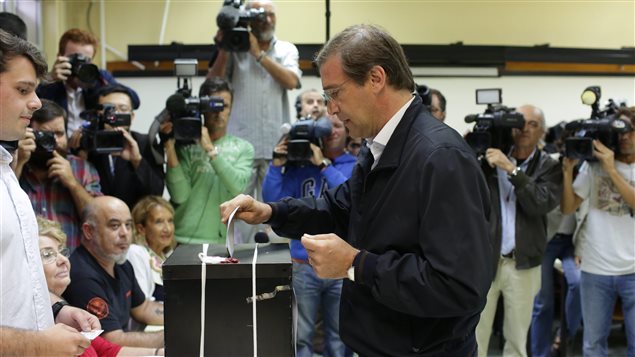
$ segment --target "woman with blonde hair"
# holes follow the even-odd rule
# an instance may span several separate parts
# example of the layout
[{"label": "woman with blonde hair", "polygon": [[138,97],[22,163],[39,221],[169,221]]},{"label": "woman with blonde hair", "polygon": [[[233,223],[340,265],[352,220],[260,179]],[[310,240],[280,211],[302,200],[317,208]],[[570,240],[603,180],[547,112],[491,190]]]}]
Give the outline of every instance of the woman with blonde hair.
[{"label": "woman with blonde hair", "polygon": [[134,242],[128,252],[128,259],[133,267],[138,284],[148,298],[154,297],[158,301],[164,301],[164,293],[162,275],[162,265],[176,245],[174,234],[175,230],[174,223],[174,209],[166,200],[158,196],[146,196],[135,205],[132,211],[132,216],[134,224]]}]

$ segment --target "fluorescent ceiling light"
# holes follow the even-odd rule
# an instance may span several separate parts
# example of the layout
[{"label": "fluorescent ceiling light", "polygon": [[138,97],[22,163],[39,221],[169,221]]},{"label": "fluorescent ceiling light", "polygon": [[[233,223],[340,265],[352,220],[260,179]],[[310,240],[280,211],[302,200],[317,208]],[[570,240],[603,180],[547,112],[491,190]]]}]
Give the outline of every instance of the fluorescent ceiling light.
[{"label": "fluorescent ceiling light", "polygon": [[498,68],[494,67],[411,67],[413,76],[418,77],[499,77]]}]

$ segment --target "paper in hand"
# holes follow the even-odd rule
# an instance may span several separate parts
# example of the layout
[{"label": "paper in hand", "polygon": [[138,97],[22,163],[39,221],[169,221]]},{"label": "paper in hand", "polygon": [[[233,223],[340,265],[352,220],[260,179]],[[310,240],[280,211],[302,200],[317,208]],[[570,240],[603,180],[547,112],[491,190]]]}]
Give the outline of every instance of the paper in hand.
[{"label": "paper in hand", "polygon": [[82,331],[80,332],[83,336],[89,340],[93,340],[101,334],[104,330],[94,330],[90,331]]},{"label": "paper in hand", "polygon": [[230,257],[233,257],[234,249],[234,219],[233,219],[236,212],[238,211],[239,207],[236,207],[232,213],[230,214],[227,225],[226,244],[227,249]]}]

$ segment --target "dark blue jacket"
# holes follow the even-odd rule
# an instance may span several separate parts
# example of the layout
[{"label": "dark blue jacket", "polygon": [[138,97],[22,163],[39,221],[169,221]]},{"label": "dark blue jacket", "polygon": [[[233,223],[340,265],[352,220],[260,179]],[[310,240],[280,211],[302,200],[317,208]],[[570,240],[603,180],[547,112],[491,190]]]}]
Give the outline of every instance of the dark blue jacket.
[{"label": "dark blue jacket", "polygon": [[454,130],[432,117],[417,96],[413,101],[391,137],[376,167],[370,172],[372,156],[367,148],[362,148],[351,178],[345,183],[325,193],[323,198],[286,199],[272,205],[273,211],[269,222],[278,234],[293,237],[303,234],[335,233],[360,250],[355,263],[355,282],[344,280],[340,311],[340,335],[345,344],[362,356],[468,356],[476,353],[475,331],[492,279],[492,247],[488,233],[489,193],[483,174],[472,150]]}]

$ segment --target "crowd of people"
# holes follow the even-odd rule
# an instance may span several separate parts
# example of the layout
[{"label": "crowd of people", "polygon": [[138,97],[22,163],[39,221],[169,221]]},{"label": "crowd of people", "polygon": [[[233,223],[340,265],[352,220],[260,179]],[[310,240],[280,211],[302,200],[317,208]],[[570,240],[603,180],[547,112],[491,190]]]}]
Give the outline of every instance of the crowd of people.
[{"label": "crowd of people", "polygon": [[[255,231],[266,231],[288,239],[292,262],[292,284],[298,309],[296,350],[298,356],[401,355],[486,356],[499,301],[503,297],[503,356],[550,356],[559,344],[570,344],[581,330],[584,356],[606,356],[613,308],[620,297],[629,357],[635,352],[635,130],[621,132],[616,148],[594,139],[594,160],[580,161],[545,149],[546,114],[535,104],[517,107],[525,126],[511,130],[513,144],[509,148],[491,147],[479,158],[463,137],[445,124],[447,98],[434,88],[426,99],[420,96],[401,46],[385,30],[369,25],[351,26],[328,41],[315,57],[324,90],[306,89],[296,98],[296,119],[326,122],[329,131],[307,143],[307,157],[299,160],[289,153],[298,148],[288,133],[280,138],[277,128],[291,121],[287,91],[301,87],[298,48],[275,37],[276,13],[272,0],[250,0],[246,7],[262,10],[261,20],[251,22],[250,47],[245,53],[217,47],[198,95],[221,98],[224,110],[202,113],[200,139],[176,140],[173,119],[162,122],[158,137],[129,130],[142,97],[133,89],[121,84],[106,69],[95,69],[90,79],[77,73],[77,61],[90,66],[99,42],[88,30],[70,29],[60,38],[57,56],[50,71],[40,51],[25,40],[26,27],[11,14],[3,13],[0,34],[0,160],[2,306],[0,312],[0,355],[164,355],[164,332],[147,330],[146,325],[164,325],[163,264],[179,244],[225,244],[228,215],[239,207],[236,217],[246,223],[238,233],[241,240],[253,243]],[[560,259],[567,283],[563,342],[554,331],[554,295],[553,266]],[[635,107],[622,107],[614,116],[635,127]],[[96,134],[90,125],[107,115],[111,117]],[[89,340],[87,331],[104,330],[100,336]],[[225,33],[218,29],[214,42],[220,43]],[[100,151],[101,140],[116,145]]]}]

